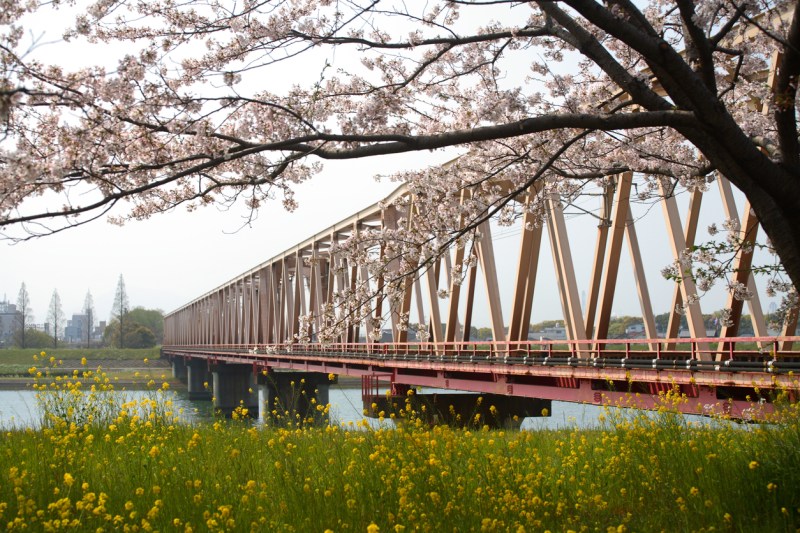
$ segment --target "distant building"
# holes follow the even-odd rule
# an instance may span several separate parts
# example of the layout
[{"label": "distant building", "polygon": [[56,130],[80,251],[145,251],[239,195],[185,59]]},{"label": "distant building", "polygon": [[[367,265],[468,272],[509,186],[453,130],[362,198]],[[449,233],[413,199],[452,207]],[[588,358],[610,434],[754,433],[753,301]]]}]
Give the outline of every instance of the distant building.
[{"label": "distant building", "polygon": [[69,319],[63,333],[63,339],[66,343],[75,344],[86,340],[85,335],[86,325],[88,321],[88,317],[84,315],[73,314],[71,319]]},{"label": "distant building", "polygon": [[645,334],[645,329],[643,323],[633,323],[626,327],[625,334],[626,338],[644,338]]},{"label": "distant building", "polygon": [[540,331],[530,331],[528,335],[528,340],[563,340],[567,338],[567,334],[566,327],[560,323],[556,323],[556,325],[544,328]]},{"label": "distant building", "polygon": [[[73,344],[85,344],[87,340],[87,335],[86,331],[89,320],[87,315],[83,314],[73,314],[71,319],[67,320],[67,326],[64,328],[63,339],[66,343]],[[101,341],[106,325],[106,321],[100,321],[98,326],[93,326],[90,341],[93,343]]]},{"label": "distant building", "polygon": [[0,346],[9,346],[13,344],[13,336],[14,332],[18,326],[20,315],[16,308],[16,305],[5,301],[0,301]]}]

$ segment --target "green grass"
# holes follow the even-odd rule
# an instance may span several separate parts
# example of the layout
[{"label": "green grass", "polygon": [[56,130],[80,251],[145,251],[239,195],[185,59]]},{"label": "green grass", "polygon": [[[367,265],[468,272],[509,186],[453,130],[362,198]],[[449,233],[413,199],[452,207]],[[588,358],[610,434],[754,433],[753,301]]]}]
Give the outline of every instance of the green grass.
[{"label": "green grass", "polygon": [[[768,425],[692,425],[681,416],[665,410],[652,417],[609,414],[601,429],[510,432],[428,426],[412,418],[394,429],[253,426],[246,422],[232,421],[193,426],[174,421],[167,395],[155,391],[142,404],[116,405],[103,395],[75,392],[74,386],[61,383],[49,397],[49,413],[60,415],[37,430],[7,430],[0,441],[0,523],[8,529],[46,530],[56,525],[80,531],[127,529],[170,531],[369,531],[452,531],[795,531],[800,525],[800,420],[796,404],[787,407],[783,419]],[[102,382],[90,373],[82,378],[85,383]]]},{"label": "green grass", "polygon": [[44,350],[48,357],[65,360],[79,360],[84,357],[90,360],[106,359],[115,360],[141,360],[145,358],[154,359],[160,356],[160,347],[141,349],[123,349],[107,347],[105,348],[48,348],[43,350],[35,349],[5,348],[0,350],[0,365],[13,364],[30,365],[33,361],[33,356]]}]

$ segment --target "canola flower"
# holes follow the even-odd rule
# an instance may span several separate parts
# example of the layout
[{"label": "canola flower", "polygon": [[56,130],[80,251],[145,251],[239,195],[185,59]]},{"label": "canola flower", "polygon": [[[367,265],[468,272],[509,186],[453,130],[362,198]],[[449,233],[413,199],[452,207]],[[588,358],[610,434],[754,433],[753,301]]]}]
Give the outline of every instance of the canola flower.
[{"label": "canola flower", "polygon": [[742,427],[733,424],[695,425],[667,408],[682,398],[665,394],[665,408],[653,417],[609,410],[602,428],[586,430],[501,431],[482,426],[463,428],[433,426],[411,415],[394,429],[358,424],[351,430],[336,424],[322,426],[277,405],[278,424],[255,426],[241,410],[237,420],[193,425],[179,422],[170,411],[168,391],[159,386],[150,398],[114,403],[103,396],[104,373],[86,370],[63,379],[37,383],[48,412],[39,429],[5,429],[0,444],[0,528],[12,531],[317,531],[321,532],[484,531],[795,531],[800,525],[800,473],[796,456],[800,443],[800,419],[796,404],[789,404],[771,424]]}]

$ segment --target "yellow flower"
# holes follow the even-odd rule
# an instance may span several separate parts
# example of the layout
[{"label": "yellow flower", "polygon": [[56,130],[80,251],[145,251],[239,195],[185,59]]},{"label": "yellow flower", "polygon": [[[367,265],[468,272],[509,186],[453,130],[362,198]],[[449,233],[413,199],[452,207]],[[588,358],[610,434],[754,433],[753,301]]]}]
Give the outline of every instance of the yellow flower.
[{"label": "yellow flower", "polygon": [[751,461],[749,464],[749,469],[754,470],[758,468],[759,467],[759,463],[756,461]]},{"label": "yellow flower", "polygon": [[84,357],[82,357],[80,363],[82,366],[86,366],[87,364],[87,359]]},{"label": "yellow flower", "polygon": [[63,477],[64,483],[69,487],[73,486],[74,480],[74,479],[72,475],[68,473],[65,473]]},{"label": "yellow flower", "polygon": [[367,533],[378,533],[380,529],[379,528],[373,521],[367,528]]}]

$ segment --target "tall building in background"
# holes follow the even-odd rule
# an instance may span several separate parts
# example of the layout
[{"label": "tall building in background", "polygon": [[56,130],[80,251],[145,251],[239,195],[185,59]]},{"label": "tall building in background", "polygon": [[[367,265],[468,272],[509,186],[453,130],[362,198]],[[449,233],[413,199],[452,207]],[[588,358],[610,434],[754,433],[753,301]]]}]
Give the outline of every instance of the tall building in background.
[{"label": "tall building in background", "polygon": [[9,303],[5,298],[0,301],[0,347],[10,346],[13,342],[13,335],[19,321],[20,312],[18,312],[15,304]]}]

